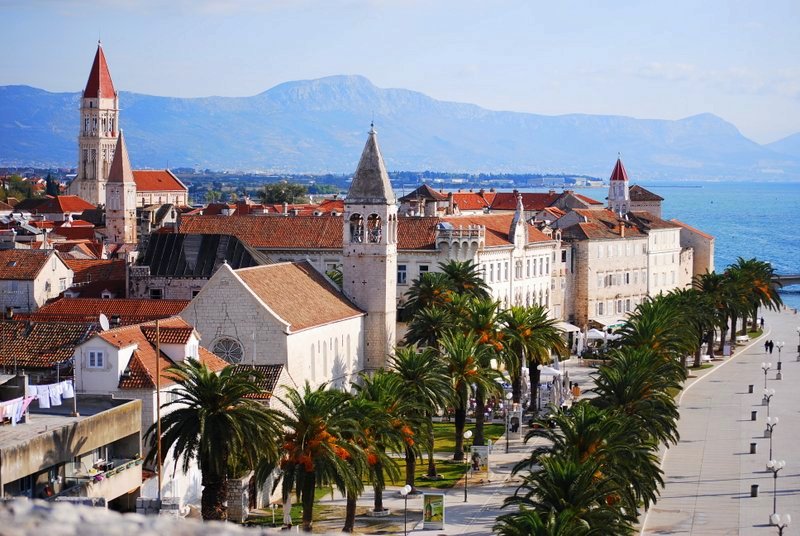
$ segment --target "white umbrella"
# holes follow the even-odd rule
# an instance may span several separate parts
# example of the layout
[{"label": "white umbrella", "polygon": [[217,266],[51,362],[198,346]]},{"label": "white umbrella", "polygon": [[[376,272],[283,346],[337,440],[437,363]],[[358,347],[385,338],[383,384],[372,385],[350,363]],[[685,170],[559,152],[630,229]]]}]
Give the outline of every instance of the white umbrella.
[{"label": "white umbrella", "polygon": [[563,375],[561,371],[556,369],[549,366],[542,365],[538,365],[538,369],[541,376],[558,376]]},{"label": "white umbrella", "polygon": [[586,336],[588,340],[601,340],[605,339],[606,334],[602,331],[592,328],[587,332]]}]

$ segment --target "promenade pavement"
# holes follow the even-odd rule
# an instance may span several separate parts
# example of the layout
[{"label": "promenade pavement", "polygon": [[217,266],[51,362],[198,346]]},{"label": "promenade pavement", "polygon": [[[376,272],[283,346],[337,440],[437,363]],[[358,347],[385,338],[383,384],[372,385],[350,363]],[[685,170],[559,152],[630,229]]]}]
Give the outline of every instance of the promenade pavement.
[{"label": "promenade pavement", "polygon": [[[666,451],[662,466],[665,473],[665,487],[657,504],[651,507],[642,523],[641,535],[743,535],[778,534],[778,528],[769,525],[769,517],[773,510],[773,498],[777,499],[777,512],[793,514],[795,524],[784,531],[785,535],[800,534],[800,429],[800,364],[797,360],[799,316],[790,311],[765,313],[765,332],[762,337],[738,348],[732,358],[716,362],[714,367],[688,384],[680,399],[679,443]],[[776,390],[769,407],[769,414],[780,419],[772,437],[773,459],[785,460],[787,466],[778,473],[777,482],[765,466],[769,459],[770,440],[764,436],[768,407],[762,404],[765,376],[761,366],[762,362],[773,362],[766,376],[767,388]],[[778,349],[770,355],[763,348],[766,339],[786,342],[781,355],[783,379],[776,380]],[[759,486],[758,497],[751,497],[751,487],[754,483]],[[750,443],[756,443],[757,453],[750,454]],[[749,384],[754,384],[754,393],[748,393]],[[773,486],[776,482],[778,495],[773,496]],[[752,411],[757,412],[756,421],[751,420]]]}]

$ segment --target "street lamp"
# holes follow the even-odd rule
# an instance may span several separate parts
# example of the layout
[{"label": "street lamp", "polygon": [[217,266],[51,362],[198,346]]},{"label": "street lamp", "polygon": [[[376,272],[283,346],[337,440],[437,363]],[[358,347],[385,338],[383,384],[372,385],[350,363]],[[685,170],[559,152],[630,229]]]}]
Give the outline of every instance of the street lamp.
[{"label": "street lamp", "polygon": [[770,520],[771,524],[777,527],[779,532],[778,533],[779,536],[783,536],[783,531],[791,522],[791,514],[785,514],[782,516],[779,514],[775,513],[770,516]]},{"label": "street lamp", "polygon": [[510,425],[511,421],[511,414],[510,410],[511,406],[511,401],[513,397],[512,392],[508,392],[505,396],[506,402],[506,447],[505,451],[507,455],[509,452],[509,439],[511,427]]},{"label": "street lamp", "polygon": [[778,472],[785,467],[785,461],[781,460],[779,461],[771,459],[767,464],[767,468],[773,473],[774,488],[773,486],[773,513],[770,518],[770,522],[772,520],[772,516],[776,516],[776,500],[777,482]]},{"label": "street lamp", "polygon": [[769,437],[770,441],[770,445],[769,458],[772,459],[772,438],[774,429],[777,425],[779,421],[778,417],[768,417],[766,424],[765,437]]},{"label": "street lamp", "polygon": [[764,372],[764,387],[766,390],[767,386],[767,374],[770,369],[771,369],[772,363],[766,363],[762,362],[761,367]]},{"label": "street lamp", "polygon": [[778,372],[776,375],[776,379],[778,380],[782,379],[781,368],[782,370],[781,356],[781,352],[782,348],[785,344],[784,342],[780,341],[775,343],[776,348],[777,346],[779,358],[777,365],[777,368]]},{"label": "street lamp", "polygon": [[769,418],[770,410],[770,402],[775,393],[775,389],[764,389],[762,403],[767,406],[767,415]]},{"label": "street lamp", "polygon": [[411,485],[406,484],[400,491],[401,496],[404,498],[404,535],[408,536],[407,535],[407,505],[408,495],[411,493],[412,489]]},{"label": "street lamp", "polygon": [[[469,459],[465,454],[464,458],[467,464],[467,469],[465,473],[464,486],[464,502],[467,502],[468,496],[468,488],[469,466]],[[469,440],[473,434],[471,430],[468,430],[463,433],[463,437],[465,440]]]}]

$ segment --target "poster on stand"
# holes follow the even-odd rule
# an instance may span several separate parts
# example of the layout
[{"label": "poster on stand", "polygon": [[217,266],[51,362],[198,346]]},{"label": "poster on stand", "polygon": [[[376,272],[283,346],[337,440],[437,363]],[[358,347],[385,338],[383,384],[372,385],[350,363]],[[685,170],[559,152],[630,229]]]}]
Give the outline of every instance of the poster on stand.
[{"label": "poster on stand", "polygon": [[443,529],[445,522],[445,495],[442,493],[425,493],[423,496],[423,529]]},{"label": "poster on stand", "polygon": [[474,478],[482,478],[488,480],[489,474],[489,460],[491,448],[490,446],[473,446],[471,448],[471,471]]}]

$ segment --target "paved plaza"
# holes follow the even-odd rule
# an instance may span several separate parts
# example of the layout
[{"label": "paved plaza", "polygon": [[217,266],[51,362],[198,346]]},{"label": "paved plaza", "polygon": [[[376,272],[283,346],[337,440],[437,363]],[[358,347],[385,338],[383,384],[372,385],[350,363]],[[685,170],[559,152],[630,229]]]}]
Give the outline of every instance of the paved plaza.
[{"label": "paved plaza", "polygon": [[[663,463],[666,485],[657,504],[651,508],[643,522],[642,535],[743,535],[778,534],[777,528],[769,525],[769,517],[773,510],[773,474],[765,468],[769,457],[770,439],[764,437],[768,407],[762,404],[765,376],[761,366],[762,362],[773,362],[766,379],[767,388],[776,390],[769,407],[770,416],[780,418],[772,439],[773,458],[786,461],[786,467],[777,474],[777,513],[791,513],[797,524],[786,529],[783,534],[800,534],[800,414],[800,364],[797,360],[799,316],[789,310],[780,314],[766,312],[765,335],[746,346],[739,346],[733,358],[721,362],[686,387],[680,401],[680,443],[667,451]],[[782,352],[782,380],[776,380],[778,349],[770,355],[763,348],[766,339],[786,342]],[[751,485],[759,485],[758,497],[751,497]],[[757,452],[751,455],[751,443],[755,443]],[[749,384],[754,384],[753,394],[748,393]],[[755,421],[751,420],[752,412],[757,412]]]}]

